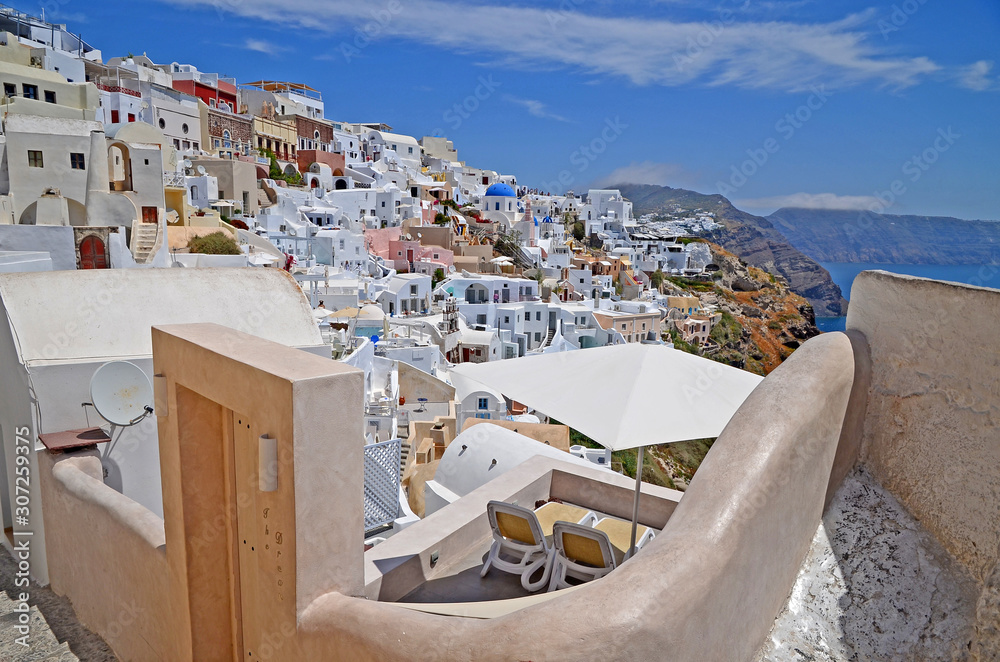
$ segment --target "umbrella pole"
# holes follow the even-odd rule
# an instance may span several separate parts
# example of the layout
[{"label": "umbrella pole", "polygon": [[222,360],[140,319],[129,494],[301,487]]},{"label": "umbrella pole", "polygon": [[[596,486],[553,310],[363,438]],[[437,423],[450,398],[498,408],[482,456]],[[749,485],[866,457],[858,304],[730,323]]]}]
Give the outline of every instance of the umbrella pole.
[{"label": "umbrella pole", "polygon": [[637,529],[641,480],[644,457],[644,445],[637,448],[637,459],[636,480],[633,509],[630,547],[627,556],[631,557],[635,552]]}]

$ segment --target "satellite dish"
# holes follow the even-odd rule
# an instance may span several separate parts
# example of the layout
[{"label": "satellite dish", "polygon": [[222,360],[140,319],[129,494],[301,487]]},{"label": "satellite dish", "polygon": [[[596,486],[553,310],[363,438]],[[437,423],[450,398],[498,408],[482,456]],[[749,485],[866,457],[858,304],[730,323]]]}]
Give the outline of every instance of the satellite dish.
[{"label": "satellite dish", "polygon": [[201,165],[197,165],[196,169],[199,174],[203,176],[207,173],[206,169]]},{"label": "satellite dish", "polygon": [[153,390],[149,380],[141,369],[133,363],[122,361],[105,363],[94,374],[90,383],[91,402],[99,414],[106,420],[116,426],[122,427],[134,425],[153,412]]},{"label": "satellite dish", "polygon": [[192,163],[189,159],[184,159],[183,163],[183,167],[187,169],[188,169],[192,168],[193,164]]}]

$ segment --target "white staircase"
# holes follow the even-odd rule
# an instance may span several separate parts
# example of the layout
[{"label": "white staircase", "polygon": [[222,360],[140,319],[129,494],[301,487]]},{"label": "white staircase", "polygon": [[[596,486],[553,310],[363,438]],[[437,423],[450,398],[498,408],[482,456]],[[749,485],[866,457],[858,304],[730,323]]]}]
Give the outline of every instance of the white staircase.
[{"label": "white staircase", "polygon": [[24,635],[17,629],[21,613],[14,611],[18,604],[9,598],[6,592],[0,592],[0,660],[24,662],[78,662],[78,658],[71,651],[67,642],[60,643],[50,629],[43,616],[35,606],[30,607],[28,614],[28,646],[23,645],[16,640]]},{"label": "white staircase", "polygon": [[131,251],[137,264],[147,264],[152,258],[156,250],[159,231],[159,223],[145,223],[139,222],[133,224],[131,242]]}]

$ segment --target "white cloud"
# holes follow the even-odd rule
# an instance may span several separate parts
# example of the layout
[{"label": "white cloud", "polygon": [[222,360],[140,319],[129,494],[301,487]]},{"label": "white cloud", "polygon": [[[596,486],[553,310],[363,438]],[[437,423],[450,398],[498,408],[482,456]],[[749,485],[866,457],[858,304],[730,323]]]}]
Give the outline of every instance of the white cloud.
[{"label": "white cloud", "polygon": [[251,38],[247,38],[243,45],[243,49],[270,55],[274,55],[287,49],[276,46],[267,41]]},{"label": "white cloud", "polygon": [[733,202],[738,208],[761,209],[775,209],[786,207],[833,210],[866,210],[871,209],[880,202],[874,196],[844,196],[831,193],[812,194],[808,193],[795,193],[789,195],[750,199],[745,199]]},{"label": "white cloud", "polygon": [[635,162],[617,169],[595,182],[596,186],[610,186],[618,184],[643,184],[678,187],[688,187],[697,185],[697,176],[687,171],[681,166],[677,164],[645,161],[641,162]]},{"label": "white cloud", "polygon": [[571,121],[560,115],[550,112],[547,108],[546,104],[537,100],[520,98],[510,95],[504,95],[504,100],[523,107],[532,115],[539,118],[550,119],[561,122],[568,122]]},{"label": "white cloud", "polygon": [[959,84],[963,87],[975,91],[983,91],[1000,89],[1000,81],[995,78],[989,78],[994,65],[993,61],[988,61],[982,60],[966,67],[960,69],[958,77]]},{"label": "white cloud", "polygon": [[[218,3],[220,9],[270,24],[342,36],[342,42],[332,41],[330,49],[339,54],[365,48],[371,43],[390,38],[409,39],[464,54],[491,55],[496,66],[514,66],[524,69],[541,66],[567,67],[587,75],[623,77],[635,84],[673,86],[691,83],[801,91],[820,81],[831,88],[868,82],[895,90],[911,86],[943,68],[925,57],[895,56],[876,43],[866,31],[872,15],[871,11],[826,23],[742,20],[739,15],[729,22],[681,22],[625,16],[616,18],[532,7],[487,5],[464,0],[421,0],[375,5],[345,0],[300,0],[294,12],[271,0],[244,0]],[[203,8],[202,0],[161,0],[176,5]],[[441,25],[456,25],[461,29],[442,29]]]}]

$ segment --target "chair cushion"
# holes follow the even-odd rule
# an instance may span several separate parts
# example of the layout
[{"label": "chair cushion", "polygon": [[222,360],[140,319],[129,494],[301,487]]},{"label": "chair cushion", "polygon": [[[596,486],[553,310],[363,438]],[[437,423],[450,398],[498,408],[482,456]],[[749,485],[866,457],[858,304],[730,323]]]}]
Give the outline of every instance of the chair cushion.
[{"label": "chair cushion", "polygon": [[577,523],[587,515],[590,511],[579,507],[553,502],[549,502],[534,511],[544,535],[551,536],[553,531],[553,526],[556,521],[561,521]]}]

